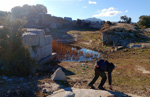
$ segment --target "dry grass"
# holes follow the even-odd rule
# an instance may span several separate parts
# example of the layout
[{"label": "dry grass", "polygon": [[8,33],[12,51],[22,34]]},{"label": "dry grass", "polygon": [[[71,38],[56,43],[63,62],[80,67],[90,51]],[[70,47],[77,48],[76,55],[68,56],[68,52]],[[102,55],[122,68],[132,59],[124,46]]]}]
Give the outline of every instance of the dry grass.
[{"label": "dry grass", "polygon": [[86,53],[82,51],[78,51],[77,49],[72,49],[72,47],[64,44],[63,43],[59,43],[56,41],[54,39],[52,43],[53,47],[53,52],[57,52],[58,54],[57,55],[57,59],[61,61],[68,60],[66,61],[70,60],[71,62],[71,60],[76,61],[80,60],[80,56],[82,56],[86,58],[86,59],[91,58],[97,58],[97,55],[95,55],[92,53],[90,53],[86,52]]},{"label": "dry grass", "polygon": [[[109,53],[108,57],[106,59],[110,62],[112,62],[117,65],[117,67],[113,72],[112,74],[113,84],[114,89],[120,92],[122,92],[134,94],[140,95],[144,97],[149,97],[150,91],[150,74],[145,74],[140,71],[137,69],[137,65],[138,65],[144,68],[148,71],[150,71],[150,49],[126,49],[128,50],[123,50],[113,53]],[[77,82],[81,81],[83,83],[79,85],[81,89],[82,88],[83,88],[92,80],[94,73],[94,62],[90,63],[83,63],[78,62],[76,63],[71,62],[67,63],[61,63],[60,65],[64,67],[68,70],[75,73],[75,75],[73,75],[67,76],[73,80],[68,81],[71,83],[72,81],[77,83]],[[99,84],[101,78],[99,78],[97,82],[96,80],[95,86],[97,87]],[[88,66],[88,68],[84,67],[82,67],[82,63],[83,64],[86,66]],[[106,89],[108,86],[108,82],[105,83]]]}]

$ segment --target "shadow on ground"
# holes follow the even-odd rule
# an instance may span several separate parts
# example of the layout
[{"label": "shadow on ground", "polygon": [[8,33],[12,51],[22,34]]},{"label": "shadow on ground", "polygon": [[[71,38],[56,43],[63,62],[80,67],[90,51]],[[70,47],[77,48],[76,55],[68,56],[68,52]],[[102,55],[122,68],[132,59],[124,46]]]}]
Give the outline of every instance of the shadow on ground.
[{"label": "shadow on ground", "polygon": [[132,97],[128,95],[127,94],[116,91],[105,90],[112,94],[116,96],[114,97]]}]

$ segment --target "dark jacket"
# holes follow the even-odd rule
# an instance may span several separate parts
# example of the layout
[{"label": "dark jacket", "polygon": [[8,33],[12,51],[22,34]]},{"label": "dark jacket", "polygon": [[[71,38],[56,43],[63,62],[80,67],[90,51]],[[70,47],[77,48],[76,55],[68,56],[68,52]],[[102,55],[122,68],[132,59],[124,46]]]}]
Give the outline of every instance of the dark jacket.
[{"label": "dark jacket", "polygon": [[107,62],[109,61],[103,60],[102,59],[98,61],[97,62],[96,68],[104,72],[106,71],[107,73],[108,71],[108,75],[109,85],[111,85],[112,81],[111,73],[112,71],[115,67],[116,66],[112,63]]}]

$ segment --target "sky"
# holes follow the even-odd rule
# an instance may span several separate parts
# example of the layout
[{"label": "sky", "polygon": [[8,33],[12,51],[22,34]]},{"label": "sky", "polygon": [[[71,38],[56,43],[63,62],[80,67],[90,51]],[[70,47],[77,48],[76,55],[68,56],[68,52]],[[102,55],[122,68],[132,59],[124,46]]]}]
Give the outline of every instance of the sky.
[{"label": "sky", "polygon": [[11,11],[11,7],[12,8],[16,6],[21,6],[25,4],[33,5],[40,4],[41,4],[47,7],[48,13],[49,14],[53,15],[51,16],[64,17],[70,17],[74,20],[79,19],[83,19],[95,17],[106,21],[112,21],[116,22],[119,21],[121,16],[125,15],[132,18],[132,22],[138,22],[141,15],[150,15],[150,0],[0,0],[0,11]]}]

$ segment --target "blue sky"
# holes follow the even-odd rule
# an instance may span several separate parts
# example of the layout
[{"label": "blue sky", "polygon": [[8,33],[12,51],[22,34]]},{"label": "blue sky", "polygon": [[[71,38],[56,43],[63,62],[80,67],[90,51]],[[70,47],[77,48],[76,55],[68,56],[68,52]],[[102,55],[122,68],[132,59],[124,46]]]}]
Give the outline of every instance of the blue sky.
[{"label": "blue sky", "polygon": [[0,0],[1,1],[0,6],[0,10],[3,11],[10,11],[12,7],[17,6],[21,6],[25,4],[33,5],[38,4],[42,4],[47,7],[48,11],[48,13],[54,16],[63,17],[71,17],[75,20],[76,19],[84,19],[94,17],[104,20],[108,21],[118,21],[120,20],[120,16],[125,15],[126,15],[129,17],[131,17],[133,22],[138,22],[141,15],[150,15],[150,0]]}]

